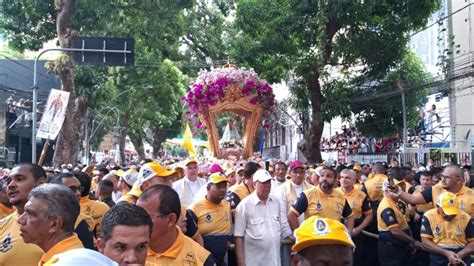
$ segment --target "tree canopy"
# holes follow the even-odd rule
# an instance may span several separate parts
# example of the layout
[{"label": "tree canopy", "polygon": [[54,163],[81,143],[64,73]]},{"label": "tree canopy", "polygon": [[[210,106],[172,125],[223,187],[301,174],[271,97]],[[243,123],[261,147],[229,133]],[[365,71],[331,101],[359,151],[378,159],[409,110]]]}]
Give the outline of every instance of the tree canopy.
[{"label": "tree canopy", "polygon": [[278,81],[290,77],[296,85],[293,91],[293,104],[302,109],[309,108],[311,112],[311,124],[305,135],[305,142],[300,147],[309,161],[321,161],[319,146],[325,121],[330,121],[334,116],[348,114],[347,104],[352,94],[345,89],[360,77],[364,80],[377,80],[385,78],[387,71],[396,67],[407,51],[408,33],[424,26],[431,14],[439,8],[439,0],[377,1],[299,1],[294,0],[272,1],[242,1],[237,3],[236,27],[242,30],[233,43],[233,53],[239,60],[255,68],[258,73],[270,81]]}]

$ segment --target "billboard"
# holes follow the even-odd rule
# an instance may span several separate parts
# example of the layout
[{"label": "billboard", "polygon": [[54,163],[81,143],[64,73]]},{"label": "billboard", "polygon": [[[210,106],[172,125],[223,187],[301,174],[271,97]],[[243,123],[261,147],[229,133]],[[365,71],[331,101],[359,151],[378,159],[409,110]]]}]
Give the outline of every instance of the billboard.
[{"label": "billboard", "polygon": [[49,95],[46,108],[45,109],[38,129],[37,136],[39,138],[54,140],[59,133],[65,118],[65,115],[69,98],[69,92],[53,89],[52,89]]}]

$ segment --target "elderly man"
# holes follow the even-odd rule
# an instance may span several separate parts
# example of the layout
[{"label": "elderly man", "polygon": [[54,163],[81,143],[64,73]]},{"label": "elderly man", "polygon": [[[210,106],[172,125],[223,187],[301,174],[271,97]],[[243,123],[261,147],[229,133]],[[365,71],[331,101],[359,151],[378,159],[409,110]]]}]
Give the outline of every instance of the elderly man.
[{"label": "elderly man", "polygon": [[337,266],[352,265],[352,251],[354,247],[354,243],[351,239],[347,230],[339,221],[316,216],[312,216],[303,222],[299,228],[295,230],[295,235],[296,241],[292,248],[295,253],[292,256],[292,266],[309,265],[326,265]]},{"label": "elderly man", "polygon": [[186,160],[184,167],[185,177],[181,179],[174,182],[172,186],[177,192],[180,197],[181,204],[182,204],[186,207],[192,204],[196,195],[201,187],[206,185],[206,180],[202,178],[198,177],[199,172],[198,165],[196,160]]},{"label": "elderly man", "polygon": [[473,217],[474,217],[474,200],[474,191],[464,185],[464,176],[463,171],[458,165],[448,165],[443,171],[441,175],[441,182],[427,189],[420,193],[410,194],[396,186],[390,190],[397,194],[404,201],[412,205],[430,203],[428,202],[433,202],[434,207],[436,207],[433,199],[437,199],[439,195],[445,192],[451,192],[457,196],[459,204],[459,208]]},{"label": "elderly man", "polygon": [[326,167],[321,170],[320,182],[319,186],[302,192],[299,196],[295,203],[290,209],[287,215],[290,228],[294,231],[298,226],[298,217],[304,213],[306,219],[314,215],[315,215],[336,220],[340,220],[341,218],[345,218],[345,224],[349,231],[352,232],[354,221],[352,210],[341,192],[335,190],[336,183],[337,181],[335,171],[331,168]]},{"label": "elderly man", "polygon": [[148,248],[151,234],[153,230],[153,224],[151,219],[147,212],[142,208],[138,206],[124,202],[120,202],[106,213],[103,220],[101,234],[97,242],[99,252],[122,265],[137,264],[144,265],[146,261]]},{"label": "elderly man", "polygon": [[424,246],[430,253],[430,265],[471,265],[472,261],[470,257],[474,252],[474,220],[466,213],[460,209],[457,197],[453,193],[445,192],[439,196],[436,204],[438,208],[427,211],[422,218],[421,238]]},{"label": "elderly man", "polygon": [[54,255],[62,253],[72,249],[83,248],[82,243],[74,232],[74,226],[80,211],[79,201],[71,190],[62,185],[52,184],[44,184],[32,190],[29,195],[29,201],[25,204],[24,211],[18,221],[20,225],[21,236],[25,242],[35,244],[41,248],[45,253],[42,257],[38,265],[42,266],[50,261]]},{"label": "elderly man", "polygon": [[354,187],[357,181],[357,175],[355,171],[350,169],[345,169],[340,172],[340,187],[335,189],[342,193],[343,193],[352,211],[355,218],[354,227],[352,234],[353,239],[357,247],[354,254],[354,265],[365,265],[369,253],[363,243],[362,231],[372,222],[372,208],[368,196],[363,192]]},{"label": "elderly man", "polygon": [[192,218],[191,220],[196,224],[200,234],[203,236],[204,242],[204,247],[212,253],[216,261],[217,265],[227,265],[225,259],[227,252],[227,243],[230,239],[232,232],[232,227],[230,203],[224,200],[225,195],[227,190],[228,182],[227,178],[223,175],[219,173],[210,174],[207,187],[207,194],[205,198],[192,204],[188,210]]},{"label": "elderly man", "polygon": [[20,225],[18,222],[19,218],[24,212],[25,205],[28,200],[28,195],[32,189],[46,181],[46,174],[42,168],[36,164],[22,163],[12,169],[7,179],[7,193],[10,203],[16,208],[15,212],[1,220],[0,221],[0,240],[2,244],[0,256],[0,265],[36,265],[40,261],[43,251],[37,245],[31,244],[27,244],[20,235]]},{"label": "elderly man", "polygon": [[153,229],[148,250],[147,265],[213,265],[214,261],[211,254],[196,242],[182,233],[178,226],[181,213],[181,207],[178,194],[170,187],[163,185],[156,185],[145,190],[137,201],[137,205],[145,209],[152,219],[153,225]]},{"label": "elderly man", "polygon": [[281,265],[280,256],[281,231],[282,225],[280,218],[280,210],[279,201],[274,195],[270,194],[272,176],[265,170],[257,170],[253,176],[253,181],[257,190],[245,199],[237,206],[236,212],[234,233],[236,245],[237,261],[239,266],[264,265]]}]

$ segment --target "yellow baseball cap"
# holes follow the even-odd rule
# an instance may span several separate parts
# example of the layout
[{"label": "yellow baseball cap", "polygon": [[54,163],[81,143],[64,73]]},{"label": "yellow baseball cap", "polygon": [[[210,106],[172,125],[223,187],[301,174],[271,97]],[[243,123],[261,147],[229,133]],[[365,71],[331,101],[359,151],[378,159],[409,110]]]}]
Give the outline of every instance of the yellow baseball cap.
[{"label": "yellow baseball cap", "polygon": [[148,180],[155,176],[163,177],[167,177],[175,173],[175,171],[168,170],[160,165],[159,163],[155,162],[145,163],[141,168],[138,174],[138,183],[141,185],[143,182]]},{"label": "yellow baseball cap", "polygon": [[229,182],[226,176],[219,173],[214,173],[210,175],[208,179],[208,184],[217,184],[223,182]]},{"label": "yellow baseball cap", "polygon": [[459,204],[456,195],[452,193],[448,192],[445,192],[438,196],[437,203],[436,205],[441,208],[446,215],[458,215],[460,212]]},{"label": "yellow baseball cap", "polygon": [[141,196],[142,192],[141,187],[140,189],[140,184],[137,183],[139,182],[135,182],[132,187],[130,191],[126,194],[129,195],[139,198]]},{"label": "yellow baseball cap", "polygon": [[353,170],[358,172],[362,170],[362,168],[359,164],[355,164],[357,165],[354,165]]},{"label": "yellow baseball cap", "polygon": [[196,163],[197,165],[197,161],[194,159],[189,159],[185,160],[185,161],[183,165],[186,166],[192,163]]},{"label": "yellow baseball cap", "polygon": [[125,172],[121,169],[117,169],[119,170],[112,170],[111,173],[119,177],[121,177]]},{"label": "yellow baseball cap", "polygon": [[299,252],[304,249],[314,245],[320,245],[339,244],[354,248],[355,246],[347,230],[343,224],[336,220],[316,216],[312,216],[304,221],[295,231],[294,233],[296,241],[292,248],[293,252]]}]

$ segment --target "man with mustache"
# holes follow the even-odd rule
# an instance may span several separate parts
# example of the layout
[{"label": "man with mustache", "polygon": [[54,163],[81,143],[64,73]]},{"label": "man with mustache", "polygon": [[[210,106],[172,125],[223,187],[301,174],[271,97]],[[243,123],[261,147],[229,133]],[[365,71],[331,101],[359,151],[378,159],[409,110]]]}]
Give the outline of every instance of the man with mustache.
[{"label": "man with mustache", "polygon": [[328,218],[336,220],[340,220],[341,218],[345,218],[345,224],[349,232],[352,232],[354,224],[354,218],[352,212],[352,210],[346,200],[343,193],[334,190],[337,180],[335,172],[332,168],[326,167],[321,170],[320,182],[319,186],[302,192],[288,213],[288,221],[293,232],[298,226],[298,217],[304,213],[306,219],[312,216],[317,215],[324,218]]},{"label": "man with mustache", "polygon": [[44,252],[37,245],[25,243],[23,239],[20,235],[20,225],[18,222],[19,218],[24,212],[25,205],[28,200],[28,194],[37,186],[46,182],[46,174],[42,167],[35,164],[23,163],[12,169],[7,180],[7,193],[10,203],[16,208],[15,212],[1,220],[0,221],[0,239],[1,243],[0,250],[0,265],[37,265],[41,258]]}]

